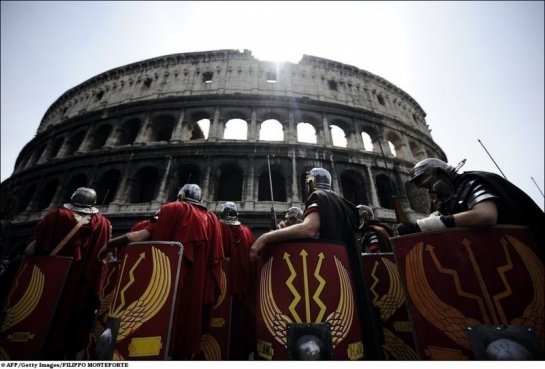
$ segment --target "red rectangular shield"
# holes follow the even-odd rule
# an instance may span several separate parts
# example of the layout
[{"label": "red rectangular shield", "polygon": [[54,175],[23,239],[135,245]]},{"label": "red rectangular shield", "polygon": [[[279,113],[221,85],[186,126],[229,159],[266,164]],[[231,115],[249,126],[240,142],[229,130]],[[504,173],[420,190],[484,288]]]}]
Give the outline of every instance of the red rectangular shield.
[{"label": "red rectangular shield", "polygon": [[393,238],[394,252],[407,295],[408,311],[413,324],[418,353],[421,359],[454,360],[473,358],[467,327],[482,325],[514,325],[530,327],[543,345],[544,341],[545,291],[543,262],[539,258],[535,240],[527,228],[514,226],[498,226],[488,229],[457,229],[416,234]]},{"label": "red rectangular shield", "polygon": [[163,360],[168,358],[172,322],[181,263],[183,247],[179,242],[152,241],[132,243],[123,249],[119,256],[118,276],[114,293],[110,307],[108,317],[117,321],[118,325],[113,356],[113,360]]},{"label": "red rectangular shield", "polygon": [[11,288],[2,312],[4,317],[0,331],[0,360],[35,360],[41,358],[44,345],[58,302],[63,290],[66,278],[72,263],[72,258],[56,256],[38,256],[30,258],[26,258],[20,266]]},{"label": "red rectangular shield", "polygon": [[196,356],[197,360],[229,360],[229,353],[231,313],[231,287],[228,282],[230,279],[230,259],[224,259],[222,263],[221,288],[221,293],[215,306],[212,315],[211,325],[207,332],[203,335],[202,342],[202,352]]},{"label": "red rectangular shield", "polygon": [[342,244],[318,240],[308,240],[277,243],[268,247],[262,256],[258,271],[257,332],[257,358],[269,360],[285,360],[289,358],[288,346],[290,339],[290,333],[297,332],[308,323],[322,323],[329,326],[333,350],[331,358],[341,360],[355,360],[364,358],[363,336],[355,296],[355,286],[346,247]]},{"label": "red rectangular shield", "polygon": [[393,253],[375,253],[371,254],[363,254],[362,259],[364,274],[373,305],[379,310],[383,329],[384,341],[383,347],[384,351],[384,355],[387,360],[417,360],[417,355],[411,325],[405,304],[405,295]]}]

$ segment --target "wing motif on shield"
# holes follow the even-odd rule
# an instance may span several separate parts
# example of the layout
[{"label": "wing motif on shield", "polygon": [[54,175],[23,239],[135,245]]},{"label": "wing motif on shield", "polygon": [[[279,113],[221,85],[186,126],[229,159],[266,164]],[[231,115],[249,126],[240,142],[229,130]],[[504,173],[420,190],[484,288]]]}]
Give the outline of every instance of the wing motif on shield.
[{"label": "wing motif on shield", "polygon": [[272,281],[271,274],[273,258],[271,258],[263,267],[261,275],[260,288],[265,293],[260,293],[260,305],[264,322],[271,335],[282,345],[287,346],[287,340],[286,333],[288,324],[292,323],[292,320],[279,309],[274,299],[272,288]]},{"label": "wing motif on shield", "polygon": [[[372,291],[375,295],[374,303],[380,310],[381,319],[384,321],[388,320],[397,310],[403,303],[404,297],[402,288],[399,282],[400,280],[398,273],[397,266],[391,261],[385,258],[381,258],[382,261],[388,273],[389,287],[387,292],[379,298],[373,289]],[[374,273],[379,263],[377,262],[373,269],[373,276],[376,282],[373,285],[371,289],[378,283],[378,279],[375,277]]]},{"label": "wing motif on shield", "polygon": [[[169,295],[171,284],[169,258],[157,248],[152,247],[153,267],[151,275],[151,279],[145,291],[138,299],[134,301],[124,310],[120,311],[124,304],[123,302],[113,315],[121,320],[118,335],[118,341],[122,340],[136,330],[144,323],[154,317],[163,306]],[[134,282],[134,272],[139,263],[137,262],[129,273],[130,275],[130,282],[120,293],[122,301],[124,301],[124,293],[127,287]],[[141,257],[143,259],[144,252]]]},{"label": "wing motif on shield", "polygon": [[[5,331],[28,317],[33,312],[41,298],[45,281],[45,276],[37,266],[33,266],[31,277],[27,288],[25,292],[17,302],[6,311],[6,315],[2,327],[2,331]],[[16,280],[16,284],[18,283],[20,274]]]},{"label": "wing motif on shield", "polygon": [[534,254],[531,251],[525,244],[514,237],[508,235],[507,238],[511,244],[519,254],[529,273],[532,281],[533,291],[533,299],[525,309],[522,316],[513,320],[510,324],[517,325],[523,325],[533,327],[534,330],[537,337],[543,337],[544,314],[543,314],[545,307],[545,288],[543,276],[544,274],[544,268],[538,257]]},{"label": "wing motif on shield", "polygon": [[427,280],[423,260],[424,244],[420,241],[407,255],[405,260],[406,266],[406,270],[411,271],[411,275],[407,272],[407,285],[410,296],[415,306],[428,321],[442,331],[457,344],[469,349],[470,345],[468,337],[464,330],[464,326],[469,325],[480,325],[480,321],[468,317],[452,306],[445,303],[436,295]]},{"label": "wing motif on shield", "polygon": [[[273,258],[269,258],[271,259],[263,266],[261,275],[260,286],[260,290],[265,292],[260,294],[260,306],[264,322],[271,335],[282,345],[287,346],[287,325],[293,322],[291,318],[280,310],[274,299],[272,285],[272,268]],[[335,263],[339,277],[339,289],[340,293],[338,305],[335,311],[329,314],[325,321],[330,324],[333,347],[340,343],[346,337],[351,326],[354,314],[354,302],[350,279],[347,269],[342,264],[335,256]]]},{"label": "wing motif on shield", "polygon": [[334,348],[345,338],[352,324],[354,313],[354,302],[350,279],[348,272],[339,260],[335,256],[335,262],[339,278],[339,288],[340,294],[338,306],[334,312],[328,315],[326,322],[331,324],[332,343]]}]

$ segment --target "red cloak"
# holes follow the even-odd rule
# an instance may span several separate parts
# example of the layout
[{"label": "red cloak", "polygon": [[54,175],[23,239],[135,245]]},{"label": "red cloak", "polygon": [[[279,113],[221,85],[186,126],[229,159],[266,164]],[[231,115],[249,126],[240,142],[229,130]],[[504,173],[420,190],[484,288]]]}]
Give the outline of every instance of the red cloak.
[{"label": "red cloak", "polygon": [[182,268],[177,293],[176,310],[174,316],[172,346],[173,359],[182,358],[200,351],[201,337],[209,325],[212,309],[220,293],[221,263],[223,256],[220,222],[214,214],[201,207],[184,202],[171,202],[161,207],[158,220],[147,228],[152,236],[152,240],[159,241],[163,240],[180,242],[183,246]]},{"label": "red cloak", "polygon": [[[47,346],[45,350],[46,359],[73,359],[76,352],[86,347],[89,332],[94,320],[94,311],[98,306],[101,287],[102,275],[105,265],[97,260],[98,251],[109,241],[111,234],[111,225],[108,219],[100,214],[94,214],[89,223],[82,226],[56,255],[73,257],[73,262],[51,327]],[[61,208],[50,212],[39,221],[35,229],[34,236],[36,243],[36,255],[48,255],[77,224],[74,214],[71,210]]]}]

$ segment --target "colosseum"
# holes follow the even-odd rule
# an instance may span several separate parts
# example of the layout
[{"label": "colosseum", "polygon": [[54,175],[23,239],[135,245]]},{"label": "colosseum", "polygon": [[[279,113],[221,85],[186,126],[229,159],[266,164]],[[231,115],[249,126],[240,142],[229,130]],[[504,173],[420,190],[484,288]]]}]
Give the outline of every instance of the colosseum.
[{"label": "colosseum", "polygon": [[[248,50],[219,50],[168,55],[137,62],[110,70],[91,78],[67,91],[52,104],[39,124],[36,135],[20,152],[12,176],[1,184],[2,206],[2,242],[5,250],[22,247],[29,242],[36,221],[47,211],[62,205],[77,187],[88,186],[97,189],[99,209],[112,221],[115,235],[125,232],[137,221],[155,213],[161,204],[173,200],[182,185],[189,182],[199,184],[203,191],[203,203],[211,210],[217,210],[223,201],[234,201],[239,207],[240,219],[252,228],[256,236],[269,229],[271,222],[271,206],[279,216],[291,206],[302,206],[305,172],[318,165],[331,171],[335,191],[356,204],[369,204],[381,220],[395,224],[394,198],[398,197],[409,219],[414,220],[428,212],[429,200],[427,194],[406,183],[411,167],[426,156],[446,159],[444,152],[432,139],[424,110],[411,96],[387,80],[364,70],[339,62],[306,55],[296,64],[260,61]],[[269,185],[269,163],[272,176],[272,192]]]}]

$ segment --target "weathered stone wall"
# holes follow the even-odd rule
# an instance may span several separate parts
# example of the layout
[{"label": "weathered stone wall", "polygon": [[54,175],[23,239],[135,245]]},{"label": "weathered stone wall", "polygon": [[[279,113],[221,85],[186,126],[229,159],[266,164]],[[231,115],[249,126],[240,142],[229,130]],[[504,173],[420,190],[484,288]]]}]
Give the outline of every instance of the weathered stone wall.
[{"label": "weathered stone wall", "polygon": [[[189,180],[202,186],[204,204],[214,211],[224,200],[238,203],[242,219],[259,234],[268,228],[271,205],[267,161],[268,156],[273,173],[275,210],[281,214],[291,206],[300,206],[304,200],[303,185],[304,172],[321,165],[332,173],[334,190],[354,202],[369,204],[382,220],[395,222],[391,196],[401,196],[406,211],[413,219],[427,212],[429,200],[425,194],[406,183],[410,167],[425,157],[447,158],[431,137],[422,108],[406,93],[384,79],[357,68],[321,58],[306,56],[297,64],[264,62],[253,58],[249,51],[221,50],[164,56],[113,69],[92,78],[66,92],[46,112],[35,137],[22,150],[17,161],[14,175],[1,184],[3,207],[13,214],[6,239],[12,243],[27,240],[37,219],[48,210],[60,206],[78,186],[91,186],[97,190],[100,210],[113,221],[115,234],[126,231],[136,220],[154,213],[162,203],[173,200],[178,189]],[[243,120],[247,131],[246,139],[227,139],[224,134],[231,119]],[[274,141],[262,136],[262,127],[269,119],[281,126],[282,140]],[[313,127],[316,143],[302,142],[296,128],[303,122]],[[332,126],[343,130],[346,146],[333,145]],[[370,137],[373,148],[364,147],[362,132]],[[208,136],[201,130],[200,122],[209,122]]]}]

